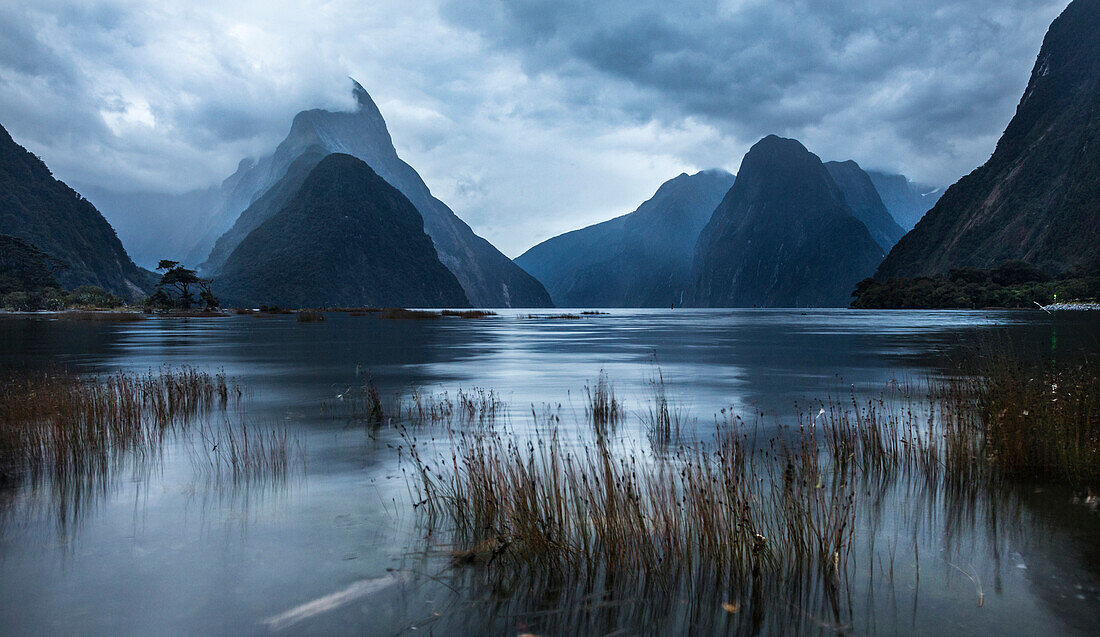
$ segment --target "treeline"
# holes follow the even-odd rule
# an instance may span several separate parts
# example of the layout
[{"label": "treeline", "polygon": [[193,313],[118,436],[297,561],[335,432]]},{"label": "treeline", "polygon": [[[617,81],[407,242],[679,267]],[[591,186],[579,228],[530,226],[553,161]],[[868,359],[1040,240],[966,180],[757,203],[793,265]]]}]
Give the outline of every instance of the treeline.
[{"label": "treeline", "polygon": [[158,267],[161,277],[152,294],[146,298],[129,301],[95,286],[81,286],[71,290],[64,289],[56,279],[55,272],[68,268],[66,263],[42,251],[32,244],[14,236],[0,234],[0,309],[19,312],[36,311],[57,311],[67,309],[111,309],[136,304],[150,310],[199,308],[210,310],[219,307],[220,301],[210,292],[210,281],[197,276],[194,270],[188,269],[173,261],[161,261]]},{"label": "treeline", "polygon": [[990,308],[1023,308],[1049,304],[1059,301],[1086,301],[1100,298],[1100,268],[1088,268],[1070,272],[1056,278],[1030,264],[1020,261],[1009,261],[993,269],[962,268],[950,270],[947,274],[934,277],[893,278],[883,282],[869,278],[860,282],[853,293],[852,309],[967,309]]}]

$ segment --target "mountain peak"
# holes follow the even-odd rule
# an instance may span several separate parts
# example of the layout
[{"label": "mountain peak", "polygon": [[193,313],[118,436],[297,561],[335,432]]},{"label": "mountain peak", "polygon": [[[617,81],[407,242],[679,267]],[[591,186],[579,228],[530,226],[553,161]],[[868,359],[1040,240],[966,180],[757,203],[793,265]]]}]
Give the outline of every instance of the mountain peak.
[{"label": "mountain peak", "polygon": [[357,103],[356,113],[366,114],[372,117],[382,118],[380,110],[365,88],[354,78],[349,77],[353,86],[352,91]]}]

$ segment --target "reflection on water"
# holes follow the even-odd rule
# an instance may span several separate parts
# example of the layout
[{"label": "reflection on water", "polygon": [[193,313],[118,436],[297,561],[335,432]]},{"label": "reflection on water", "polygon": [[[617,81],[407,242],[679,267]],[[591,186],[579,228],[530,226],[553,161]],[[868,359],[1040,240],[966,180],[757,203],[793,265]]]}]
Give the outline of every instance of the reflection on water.
[{"label": "reflection on water", "polygon": [[[290,630],[398,633],[414,626],[444,634],[601,632],[693,629],[700,632],[752,629],[950,634],[1059,632],[1093,634],[1100,629],[1100,516],[1067,493],[1029,490],[946,489],[899,474],[860,483],[851,559],[842,589],[824,595],[820,582],[783,600],[783,614],[754,617],[752,593],[694,586],[692,595],[655,596],[642,584],[595,581],[571,591],[484,579],[479,569],[451,568],[440,551],[422,552],[403,454],[408,441],[393,427],[367,427],[350,402],[371,380],[384,403],[396,394],[447,395],[457,405],[459,389],[490,388],[503,402],[501,415],[519,434],[550,407],[564,432],[584,426],[585,386],[606,371],[627,414],[614,434],[624,447],[648,448],[647,414],[656,359],[672,402],[684,413],[682,441],[707,440],[732,411],[773,423],[788,422],[814,398],[855,395],[863,401],[901,383],[949,369],[948,360],[976,338],[1003,338],[1053,356],[1099,350],[1097,320],[1084,313],[780,311],[626,311],[574,321],[518,318],[518,313],[480,320],[395,321],[336,315],[321,323],[297,323],[292,316],[148,320],[124,324],[0,318],[0,364],[6,370],[63,366],[80,373],[140,372],[185,364],[225,374],[246,388],[247,420],[298,443],[302,459],[296,477],[282,486],[232,479],[232,464],[210,463],[206,450],[225,441],[224,428],[240,419],[212,417],[185,437],[168,441],[153,462],[112,466],[80,502],[64,532],[51,512],[75,500],[50,481],[0,490],[7,513],[0,534],[0,614],[13,632],[133,633]],[[416,436],[426,448],[449,445],[449,432],[467,424],[425,422]]]}]

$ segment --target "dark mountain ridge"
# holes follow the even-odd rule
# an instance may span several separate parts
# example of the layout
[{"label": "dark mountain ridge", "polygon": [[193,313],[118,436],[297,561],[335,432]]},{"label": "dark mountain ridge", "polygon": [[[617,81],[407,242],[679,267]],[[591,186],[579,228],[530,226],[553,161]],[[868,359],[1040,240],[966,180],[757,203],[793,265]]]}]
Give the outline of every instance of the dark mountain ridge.
[{"label": "dark mountain ridge", "polygon": [[879,268],[875,278],[930,276],[963,267],[988,269],[1006,261],[1023,260],[1056,275],[1097,262],[1100,245],[1100,71],[1100,0],[1074,0],[1051,25],[1018,108],[989,161],[949,188],[934,208],[896,245]]},{"label": "dark mountain ridge", "polygon": [[54,178],[47,166],[37,157],[15,142],[5,129],[0,125],[0,234],[10,235],[22,240],[63,263],[66,267],[55,270],[55,278],[65,288],[72,289],[82,285],[96,286],[125,298],[143,297],[152,285],[152,274],[136,266],[127,254],[112,227],[91,203],[64,183]]},{"label": "dark mountain ridge", "polygon": [[688,284],[695,243],[715,208],[734,181],[734,176],[722,170],[708,170],[691,175],[683,174],[664,183],[651,198],[629,214],[549,239],[533,247],[515,261],[547,287],[555,304],[564,307],[666,307],[680,304]]},{"label": "dark mountain ridge", "polygon": [[469,307],[469,302],[457,278],[439,260],[433,242],[424,231],[423,219],[408,198],[380,177],[364,162],[347,154],[330,154],[315,165],[284,206],[246,235],[228,255],[213,288],[226,304],[247,306],[274,304],[286,307],[327,307],[338,306]]},{"label": "dark mountain ridge", "polygon": [[869,175],[855,162],[855,161],[850,160],[842,162],[825,162],[826,168],[843,195],[854,216],[864,224],[884,253],[889,251],[905,233],[904,229],[895,221],[886,208]]},{"label": "dark mountain ridge", "polygon": [[771,135],[754,144],[744,158],[736,180],[699,236],[693,266],[691,303],[707,307],[773,307],[846,306],[855,283],[872,273],[884,254],[863,223],[854,217],[840,190],[819,158],[797,141]]}]

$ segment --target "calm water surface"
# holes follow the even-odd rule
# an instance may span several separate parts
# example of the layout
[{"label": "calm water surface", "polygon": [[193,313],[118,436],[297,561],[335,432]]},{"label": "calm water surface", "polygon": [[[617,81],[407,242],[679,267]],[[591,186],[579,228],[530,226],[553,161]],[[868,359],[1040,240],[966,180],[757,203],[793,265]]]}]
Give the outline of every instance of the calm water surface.
[{"label": "calm water surface", "polygon": [[[445,560],[424,554],[398,449],[405,441],[394,431],[371,434],[342,415],[340,398],[371,379],[384,395],[413,391],[453,395],[460,389],[491,388],[507,403],[510,426],[521,432],[533,408],[560,407],[563,428],[583,428],[584,388],[605,371],[629,412],[620,434],[627,443],[646,444],[641,420],[658,370],[686,417],[685,438],[710,437],[726,408],[768,423],[789,422],[814,399],[855,394],[861,401],[951,369],[951,361],[980,339],[1007,340],[1035,355],[1060,357],[1100,351],[1100,318],[1090,313],[805,311],[624,311],[576,320],[549,320],[511,311],[483,320],[400,321],[332,314],[322,323],[298,323],[293,316],[145,320],[129,324],[30,318],[0,318],[0,365],[5,369],[66,367],[88,374],[193,366],[227,374],[245,389],[242,418],[288,428],[301,460],[285,481],[228,487],[196,475],[193,448],[176,443],[156,463],[130,463],[73,503],[55,489],[22,487],[3,493],[0,527],[0,630],[7,634],[236,633],[355,631],[370,634],[561,634],[571,627],[553,619],[551,602],[543,612],[519,612],[489,595],[455,585]],[[1065,494],[1025,488],[961,510],[935,495],[892,484],[883,511],[862,518],[855,538],[864,546],[889,547],[890,564],[872,557],[864,571],[879,574],[851,583],[840,622],[811,619],[798,625],[802,631],[901,634],[1100,634],[1100,514]],[[691,621],[638,625],[634,614],[607,614],[598,632],[640,633],[691,629]]]}]

